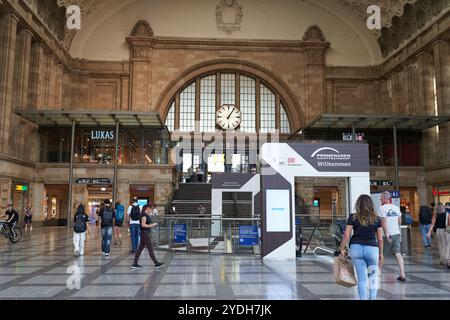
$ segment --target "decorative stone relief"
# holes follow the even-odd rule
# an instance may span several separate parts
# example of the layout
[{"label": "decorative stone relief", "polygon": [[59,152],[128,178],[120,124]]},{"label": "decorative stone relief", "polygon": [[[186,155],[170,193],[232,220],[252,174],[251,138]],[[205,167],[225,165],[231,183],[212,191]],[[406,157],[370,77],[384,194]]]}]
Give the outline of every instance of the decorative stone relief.
[{"label": "decorative stone relief", "polygon": [[[232,33],[240,30],[242,22],[243,12],[242,6],[235,0],[222,0],[216,8],[216,15],[217,27],[219,31],[224,31],[227,35]],[[232,21],[226,21],[225,14],[232,16]]]},{"label": "decorative stone relief", "polygon": [[151,27],[147,21],[141,20],[137,22],[132,31],[131,34],[132,37],[153,37],[153,31]]},{"label": "decorative stone relief", "polygon": [[322,31],[317,25],[311,25],[307,30],[303,38],[304,41],[326,41],[326,40]]},{"label": "decorative stone relief", "polygon": [[[83,22],[96,11],[102,8],[106,5],[112,1],[110,0],[98,0],[94,1],[90,0],[57,0],[58,6],[66,8],[71,5],[79,5],[81,12],[81,18]],[[66,23],[63,24],[65,32],[64,43],[64,47],[69,50],[73,40],[78,30],[68,30],[66,27]],[[24,0],[27,1],[40,1],[38,0]],[[65,10],[64,12],[64,18],[65,16]]]},{"label": "decorative stone relief", "polygon": [[448,12],[450,7],[450,0],[415,0],[405,4],[402,13],[403,15],[393,17],[389,26],[382,28],[380,36],[378,40],[383,56],[386,57],[412,38],[427,26],[432,23],[441,16],[444,12]]}]

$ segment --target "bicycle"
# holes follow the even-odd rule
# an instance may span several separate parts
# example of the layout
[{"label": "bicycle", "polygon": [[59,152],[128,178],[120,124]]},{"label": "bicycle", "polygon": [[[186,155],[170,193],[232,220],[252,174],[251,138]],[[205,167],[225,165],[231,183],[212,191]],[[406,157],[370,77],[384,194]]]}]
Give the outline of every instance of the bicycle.
[{"label": "bicycle", "polygon": [[4,236],[5,236],[5,238],[9,239],[11,243],[15,244],[19,242],[22,238],[22,229],[16,225],[8,232],[7,222],[2,220],[0,220],[0,234]]}]

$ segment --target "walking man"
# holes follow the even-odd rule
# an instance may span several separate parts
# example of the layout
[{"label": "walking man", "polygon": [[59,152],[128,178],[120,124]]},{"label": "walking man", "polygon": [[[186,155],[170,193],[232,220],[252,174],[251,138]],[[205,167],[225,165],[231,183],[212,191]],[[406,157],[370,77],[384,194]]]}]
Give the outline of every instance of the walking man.
[{"label": "walking man", "polygon": [[99,216],[101,220],[102,247],[102,254],[106,256],[110,255],[111,244],[113,233],[113,227],[115,215],[114,211],[111,207],[111,203],[108,199],[104,201],[104,206],[100,210]]},{"label": "walking man", "polygon": [[432,216],[433,216],[428,206],[424,205],[423,204],[420,208],[419,213],[419,225],[420,223],[419,229],[421,233],[423,239],[423,243],[425,248],[431,248],[431,238],[428,238],[428,234],[430,230],[432,220]]},{"label": "walking man", "polygon": [[158,269],[164,266],[165,264],[158,261],[154,253],[153,247],[151,239],[151,228],[155,227],[159,224],[153,222],[151,218],[152,208],[149,206],[144,206],[140,221],[141,235],[141,239],[140,244],[135,256],[134,261],[131,267],[134,270],[140,269],[143,267],[138,264],[140,256],[145,247],[147,249],[150,257],[154,263],[156,268]]},{"label": "walking man", "polygon": [[128,223],[130,228],[131,242],[132,249],[130,253],[135,254],[139,244],[140,222],[141,210],[138,203],[138,200],[135,196],[133,199],[133,204],[129,207],[127,211],[128,219]]},{"label": "walking man", "polygon": [[402,281],[406,280],[403,258],[401,252],[401,241],[402,241],[400,228],[401,222],[401,213],[399,207],[392,204],[391,196],[390,192],[386,191],[381,193],[381,203],[382,205],[379,210],[378,216],[382,219],[384,223],[382,223],[387,242],[390,247],[392,252],[395,256],[400,270],[400,274],[397,280]]},{"label": "walking man", "polygon": [[19,215],[17,211],[13,209],[13,205],[11,204],[9,204],[5,213],[5,216],[7,216],[7,219],[6,224],[9,230],[8,229],[8,234],[12,234],[13,228],[15,227],[19,220]]}]

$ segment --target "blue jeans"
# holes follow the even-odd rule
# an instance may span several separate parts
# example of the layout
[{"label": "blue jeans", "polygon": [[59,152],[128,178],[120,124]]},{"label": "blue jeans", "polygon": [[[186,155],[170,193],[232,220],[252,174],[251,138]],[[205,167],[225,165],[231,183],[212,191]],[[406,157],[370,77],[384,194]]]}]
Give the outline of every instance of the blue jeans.
[{"label": "blue jeans", "polygon": [[140,239],[140,224],[130,224],[130,231],[131,239],[132,251],[135,252],[137,251],[139,245]]},{"label": "blue jeans", "polygon": [[111,244],[113,232],[113,228],[112,226],[110,227],[105,227],[101,228],[102,240],[102,252],[110,254],[110,251]]},{"label": "blue jeans", "polygon": [[423,240],[424,246],[431,246],[431,238],[428,238],[427,235],[430,229],[431,225],[429,224],[427,225],[420,225],[419,229],[421,233]]},{"label": "blue jeans", "polygon": [[350,256],[357,272],[359,300],[375,300],[377,296],[378,282],[378,276],[379,270],[378,266],[379,256],[379,249],[378,247],[355,244],[350,245]]}]

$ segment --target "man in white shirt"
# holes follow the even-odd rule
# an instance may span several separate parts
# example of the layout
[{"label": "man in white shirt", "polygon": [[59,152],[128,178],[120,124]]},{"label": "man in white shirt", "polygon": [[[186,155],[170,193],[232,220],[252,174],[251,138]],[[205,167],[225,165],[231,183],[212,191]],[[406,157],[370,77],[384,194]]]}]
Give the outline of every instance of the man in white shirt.
[{"label": "man in white shirt", "polygon": [[401,213],[400,208],[392,204],[390,192],[386,191],[381,193],[381,203],[382,205],[379,210],[378,215],[382,220],[382,223],[385,235],[388,239],[387,241],[391,248],[391,250],[395,256],[400,269],[400,276],[396,279],[402,282],[406,280],[404,267],[404,263],[403,258],[401,252],[401,240],[402,242],[400,224],[401,226]]},{"label": "man in white shirt", "polygon": [[131,253],[134,254],[138,248],[140,239],[139,235],[140,233],[140,221],[141,209],[138,203],[137,197],[133,198],[133,204],[127,209],[128,223],[130,228],[131,242],[132,248]]}]

